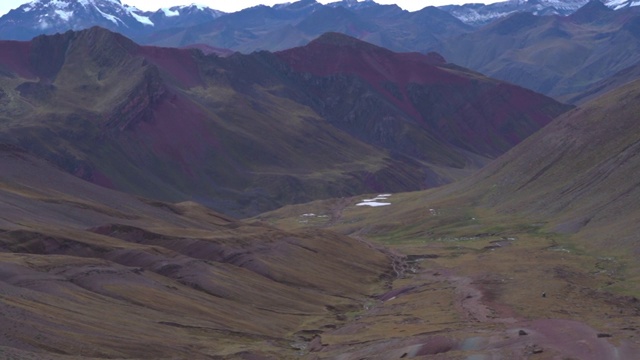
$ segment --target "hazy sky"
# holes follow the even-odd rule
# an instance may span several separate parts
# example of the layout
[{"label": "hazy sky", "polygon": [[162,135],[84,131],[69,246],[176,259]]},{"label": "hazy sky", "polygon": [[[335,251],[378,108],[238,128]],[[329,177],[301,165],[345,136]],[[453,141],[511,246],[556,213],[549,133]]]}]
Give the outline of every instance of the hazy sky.
[{"label": "hazy sky", "polygon": [[[144,10],[156,10],[162,7],[168,7],[176,5],[184,5],[193,3],[202,4],[214,9],[230,12],[237,11],[242,9],[260,4],[271,5],[288,2],[287,0],[235,0],[233,1],[225,0],[126,0],[121,0],[122,4],[132,5]],[[487,3],[487,1],[471,0],[374,0],[380,4],[397,4],[404,9],[411,11],[415,11],[431,5],[436,6],[458,3],[483,2]],[[14,9],[25,3],[29,2],[29,0],[0,0],[0,16],[8,12],[9,10]],[[337,0],[318,0],[322,3],[329,3]],[[494,2],[499,0],[492,0]]]}]

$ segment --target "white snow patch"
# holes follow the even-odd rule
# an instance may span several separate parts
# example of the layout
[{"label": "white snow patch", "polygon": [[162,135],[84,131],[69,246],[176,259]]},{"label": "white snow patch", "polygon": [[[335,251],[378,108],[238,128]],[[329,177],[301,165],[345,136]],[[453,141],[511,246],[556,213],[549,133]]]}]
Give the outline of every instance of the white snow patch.
[{"label": "white snow patch", "polygon": [[632,1],[630,5],[631,7],[640,6],[640,1]]},{"label": "white snow patch", "polygon": [[68,8],[70,4],[66,1],[62,0],[52,0],[48,5],[58,9],[64,9]]},{"label": "white snow patch", "polygon": [[355,205],[358,206],[364,206],[377,207],[388,206],[392,204],[390,203],[381,202],[373,201],[364,201],[366,202],[362,202]]},{"label": "white snow patch", "polygon": [[67,11],[59,10],[55,10],[55,12],[62,20],[67,21],[74,15],[73,11]]},{"label": "white snow patch", "polygon": [[301,217],[314,217],[317,215],[313,213],[305,213],[307,214],[302,214]]},{"label": "white snow patch", "polygon": [[200,3],[192,3],[189,5],[180,6],[181,8],[185,8],[196,7],[197,9],[202,11],[208,8],[208,6]]},{"label": "white snow patch", "polygon": [[608,1],[607,0],[606,5],[615,9],[618,9],[625,6],[627,4],[627,0],[614,0],[612,1]]},{"label": "white snow patch", "polygon": [[102,11],[96,6],[93,7],[103,16],[103,17],[112,22],[117,26],[119,25],[118,22],[119,20],[124,26],[124,22],[122,20],[115,16],[105,13]]},{"label": "white snow patch", "polygon": [[379,200],[388,200],[388,196],[389,197],[392,195],[390,194],[381,194],[371,199],[365,199],[361,201],[367,202],[371,202]]},{"label": "white snow patch", "polygon": [[162,8],[159,10],[163,11],[165,16],[168,17],[173,17],[178,16],[180,15],[179,11],[175,10],[172,10],[168,8]]},{"label": "white snow patch", "polygon": [[381,200],[388,200],[388,198],[393,195],[391,194],[380,194],[375,197],[376,198],[368,199],[364,199],[359,203],[355,205],[358,206],[368,206],[375,207],[386,206],[391,205],[391,203],[385,202],[381,202]]},{"label": "white snow patch", "polygon": [[136,19],[139,22],[145,25],[147,25],[154,26],[155,24],[147,17],[139,15],[134,12],[130,10],[129,11],[130,15]]},{"label": "white snow patch", "polygon": [[40,20],[39,25],[38,23],[38,28],[42,30],[44,30],[50,27],[51,26],[48,22],[44,20]]}]

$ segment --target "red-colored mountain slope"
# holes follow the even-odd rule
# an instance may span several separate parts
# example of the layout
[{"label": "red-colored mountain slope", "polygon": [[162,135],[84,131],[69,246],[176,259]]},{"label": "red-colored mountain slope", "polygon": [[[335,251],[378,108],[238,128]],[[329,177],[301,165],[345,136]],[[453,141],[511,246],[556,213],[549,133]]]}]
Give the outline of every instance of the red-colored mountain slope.
[{"label": "red-colored mountain slope", "polygon": [[[298,72],[311,74],[324,79],[339,76],[351,76],[362,80],[394,107],[402,112],[404,118],[396,121],[412,123],[441,139],[460,148],[489,157],[497,156],[546,124],[554,117],[568,108],[543,96],[522,88],[493,80],[481,75],[448,63],[439,54],[396,53],[338,33],[328,33],[306,46],[277,53],[277,56]],[[364,121],[374,122],[375,117]]]}]

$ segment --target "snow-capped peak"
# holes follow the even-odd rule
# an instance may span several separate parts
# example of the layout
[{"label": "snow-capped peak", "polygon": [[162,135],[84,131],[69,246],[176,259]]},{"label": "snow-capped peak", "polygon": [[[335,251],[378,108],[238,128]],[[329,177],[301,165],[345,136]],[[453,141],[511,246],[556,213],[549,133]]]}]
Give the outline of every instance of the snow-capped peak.
[{"label": "snow-capped peak", "polygon": [[34,0],[19,7],[18,11],[24,13],[28,13],[37,20],[36,27],[43,29],[59,27],[65,24],[70,24],[72,29],[82,28],[82,24],[92,21],[99,25],[101,21],[107,21],[118,27],[128,27],[135,26],[135,22],[147,26],[152,26],[154,25],[148,17],[142,15],[142,12],[135,7],[123,5],[120,0]]}]

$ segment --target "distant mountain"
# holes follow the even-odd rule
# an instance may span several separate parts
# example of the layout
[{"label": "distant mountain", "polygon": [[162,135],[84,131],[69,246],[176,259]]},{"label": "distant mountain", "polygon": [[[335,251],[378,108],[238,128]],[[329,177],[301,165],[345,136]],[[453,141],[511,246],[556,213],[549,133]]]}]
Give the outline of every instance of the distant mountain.
[{"label": "distant mountain", "polygon": [[482,28],[475,32],[458,36],[434,49],[452,62],[500,79],[507,81],[562,99],[574,98],[590,86],[640,62],[640,40],[638,29],[640,21],[640,9],[635,7],[613,10],[594,0],[567,17],[553,16],[538,16],[528,13],[516,13]]},{"label": "distant mountain", "polygon": [[124,5],[118,0],[41,0],[25,4],[0,18],[0,39],[27,40],[41,34],[51,34],[88,28],[97,25],[123,34],[141,43],[162,46],[181,47],[194,44],[200,44],[247,53],[258,50],[281,50],[303,45],[327,31],[338,31],[398,51],[421,51],[433,46],[448,37],[467,32],[473,29],[444,11],[431,7],[413,13],[405,11],[394,5],[381,5],[371,1],[358,2],[346,0],[324,5],[312,0],[305,0],[272,6],[257,6],[230,14],[195,5],[160,9],[155,12],[144,12],[132,7]]},{"label": "distant mountain", "polygon": [[195,26],[156,32],[146,38],[140,40],[144,43],[163,46],[182,46],[192,43],[202,43],[217,47],[230,49],[246,53],[258,50],[276,51],[304,45],[325,32],[340,32],[397,51],[421,51],[434,46],[448,37],[468,32],[473,29],[444,11],[431,7],[415,12],[407,12],[395,5],[381,5],[371,1],[362,2],[344,1],[323,5],[311,0],[306,0],[272,7],[258,6],[220,17],[210,22]]},{"label": "distant mountain", "polygon": [[10,143],[53,162],[70,173],[97,184],[145,196],[172,201],[195,200],[228,214],[249,215],[291,203],[380,191],[402,191],[425,188],[459,179],[545,125],[568,107],[527,90],[496,81],[449,64],[437,55],[398,54],[337,33],[325,36],[308,46],[277,54],[262,52],[246,55],[237,54],[224,58],[203,55],[201,51],[140,46],[121,36],[96,27],[85,31],[38,37],[30,42],[3,41],[0,45],[0,143]]},{"label": "distant mountain", "polygon": [[[275,5],[271,7],[262,5],[227,14],[202,6],[195,5],[164,8],[154,12],[144,11],[122,4],[120,0],[40,0],[27,3],[0,18],[0,39],[28,40],[38,35],[84,29],[97,25],[123,34],[140,43],[162,46],[182,47],[193,44],[200,44],[247,53],[258,50],[276,51],[303,45],[325,32],[341,32],[396,51],[418,51],[423,52],[449,41],[458,35],[471,32],[475,29],[519,12],[540,16],[553,15],[568,16],[586,4],[588,0],[559,1],[555,0],[513,0],[486,5],[482,4],[471,4],[430,7],[414,12],[405,11],[395,5],[381,5],[372,0],[361,1],[343,0],[323,5],[314,0],[303,0]],[[631,8],[640,3],[629,0],[610,0],[605,3],[609,8],[617,10]]]},{"label": "distant mountain", "polygon": [[326,4],[329,6],[334,7],[341,7],[353,9],[361,9],[374,7],[378,5],[375,1],[371,0],[364,0],[360,1],[356,0],[342,0]]},{"label": "distant mountain", "polygon": [[123,5],[120,0],[35,0],[24,4],[6,14],[0,18],[0,39],[21,40],[27,40],[42,34],[52,34],[65,32],[69,30],[79,30],[99,26],[136,38],[161,29],[179,26],[189,26],[204,22],[210,21],[224,13],[204,7],[192,5],[161,9],[156,12],[144,12],[134,7]]},{"label": "distant mountain", "polygon": [[[510,0],[491,4],[473,3],[461,5],[449,5],[439,7],[467,24],[478,27],[482,26],[515,13],[529,13],[540,16],[551,15],[567,16],[573,13],[590,1],[594,1],[602,3],[600,0]],[[605,0],[604,4],[608,7],[616,10],[640,5],[640,2],[632,0]]]}]

